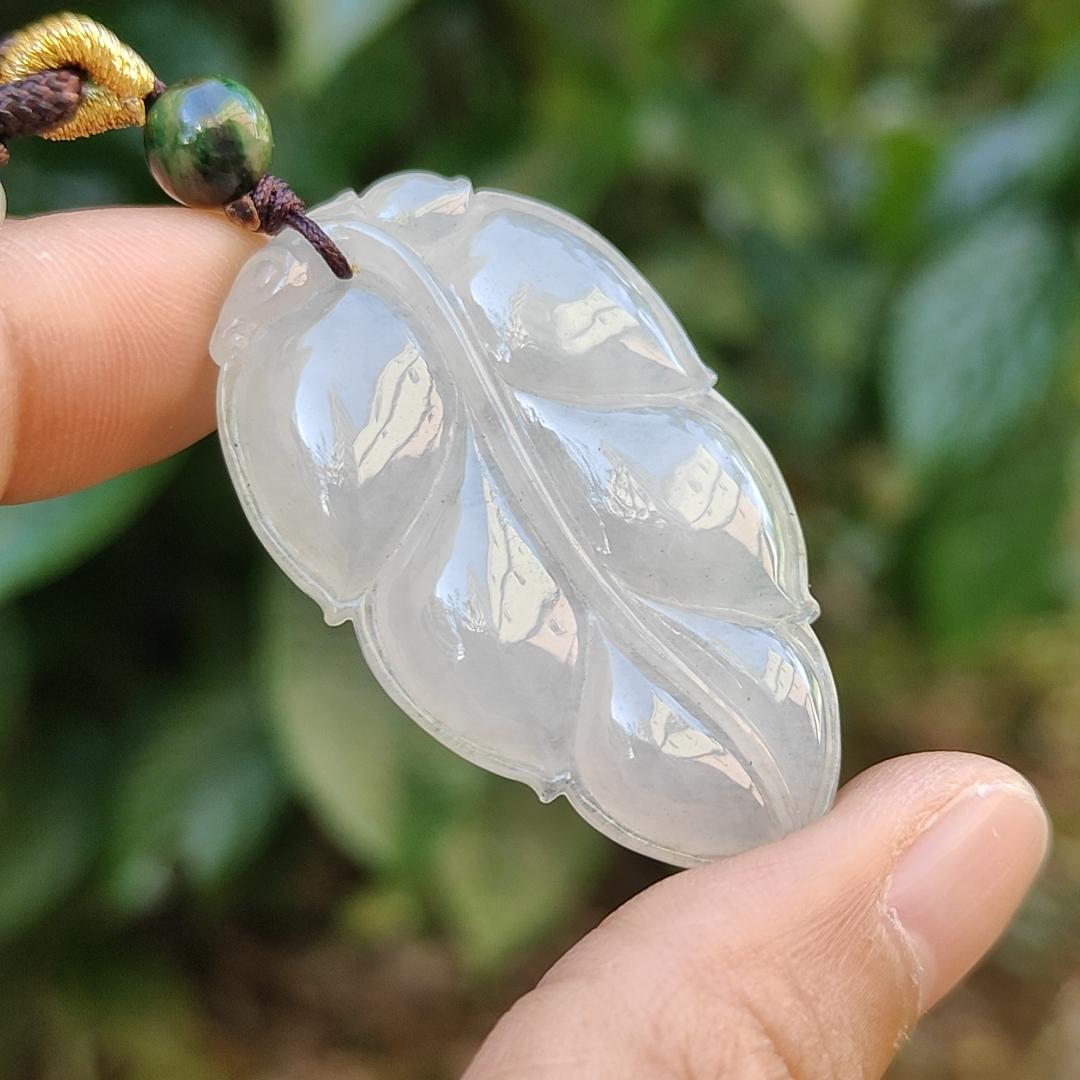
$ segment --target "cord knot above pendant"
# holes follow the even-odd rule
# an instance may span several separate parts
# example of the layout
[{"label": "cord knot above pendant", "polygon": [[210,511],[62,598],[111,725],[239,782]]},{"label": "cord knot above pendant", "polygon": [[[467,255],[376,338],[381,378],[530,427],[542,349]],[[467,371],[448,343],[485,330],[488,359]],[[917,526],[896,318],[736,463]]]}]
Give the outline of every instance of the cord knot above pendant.
[{"label": "cord knot above pendant", "polygon": [[272,236],[288,227],[303,235],[338,278],[352,278],[353,267],[330,237],[306,215],[305,204],[284,181],[268,174],[273,144],[270,122],[262,106],[250,91],[232,80],[220,78],[191,79],[167,88],[138,54],[107,29],[86,16],[67,13],[44,18],[0,40],[0,167],[9,161],[8,140],[29,135],[55,141],[75,139],[129,126],[143,126],[148,166],[161,188],[174,199],[188,206],[224,209],[231,222]]}]

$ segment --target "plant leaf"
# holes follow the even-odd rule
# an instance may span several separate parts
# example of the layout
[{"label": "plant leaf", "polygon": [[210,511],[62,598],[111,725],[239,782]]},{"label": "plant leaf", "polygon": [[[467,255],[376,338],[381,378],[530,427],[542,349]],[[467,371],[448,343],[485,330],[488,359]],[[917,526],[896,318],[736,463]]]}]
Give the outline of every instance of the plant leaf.
[{"label": "plant leaf", "polygon": [[170,461],[121,476],[80,492],[40,502],[0,507],[0,601],[12,598],[61,575],[102,548],[145,509],[174,471],[176,465]]},{"label": "plant leaf", "polygon": [[1064,578],[1059,534],[1067,501],[1066,465],[1068,447],[1060,429],[1052,423],[1015,441],[977,478],[960,477],[940,492],[916,546],[919,592],[927,622],[938,642],[946,646],[973,647],[985,641],[1010,618],[1039,611],[1061,596]]},{"label": "plant leaf", "polygon": [[22,624],[14,607],[10,605],[6,607],[0,606],[0,750],[6,745],[8,738],[25,703],[31,668],[30,654],[26,644]]},{"label": "plant leaf", "polygon": [[930,204],[936,219],[945,222],[955,221],[959,216],[977,213],[1009,194],[1044,195],[1058,186],[1080,166],[1080,66],[1075,60],[1056,73],[1025,105],[986,119],[955,144],[947,158]]},{"label": "plant leaf", "polygon": [[1070,315],[1068,301],[1075,288],[1074,270],[1066,247],[1053,224],[1034,211],[1008,209],[980,222],[923,269],[902,294],[895,310],[886,363],[885,403],[894,443],[909,463],[924,469],[940,469],[947,465],[970,466],[986,460],[1026,415],[1044,398],[1064,356]]},{"label": "plant leaf", "polygon": [[446,829],[436,852],[433,901],[444,918],[469,968],[478,975],[490,974],[576,912],[604,865],[602,841],[561,803],[546,809],[522,789],[493,779],[487,799],[471,813],[460,818]]},{"label": "plant leaf", "polygon": [[[760,330],[749,284],[738,262],[715,241],[686,239],[669,245],[651,254],[643,263],[643,270],[690,330],[707,334],[717,340],[747,344]],[[709,283],[708,289],[701,289],[703,280]]]},{"label": "plant leaf", "polygon": [[413,725],[389,700],[356,657],[355,638],[344,629],[327,627],[309,602],[277,574],[266,580],[262,650],[273,720],[286,766],[301,797],[338,845],[358,860],[383,865],[396,859],[408,804],[403,741]]},{"label": "plant leaf", "polygon": [[83,879],[98,849],[105,756],[102,741],[91,733],[68,730],[61,739],[43,739],[26,754],[19,754],[17,770],[9,766],[0,789],[0,941],[9,941],[50,912]]},{"label": "plant leaf", "polygon": [[332,78],[351,55],[390,22],[404,13],[412,5],[412,0],[278,0],[278,11],[283,22],[287,53],[286,66],[292,81],[309,91],[318,89]]},{"label": "plant leaf", "polygon": [[343,629],[326,627],[316,608],[276,573],[265,581],[261,651],[273,720],[285,765],[301,798],[336,843],[356,860],[422,880],[428,869],[428,854],[441,826],[463,805],[474,799],[479,789],[477,776],[454,756],[431,743],[389,699],[364,665],[357,662],[355,637]]},{"label": "plant leaf", "polygon": [[[249,519],[279,562],[335,623],[351,619],[375,676],[422,726],[468,759],[529,784],[546,800],[564,793],[595,826],[635,850],[689,864],[774,838],[823,812],[833,794],[838,761],[836,698],[820,646],[807,627],[817,610],[807,590],[804,547],[788,494],[771,457],[743,419],[711,389],[712,376],[663,302],[625,259],[582,223],[542,204],[426,174],[405,174],[330,203],[318,216],[365,274],[346,287],[330,281],[298,242],[276,240],[247,265],[227,302],[211,349],[221,365],[221,440]],[[345,745],[346,708],[333,713]]]},{"label": "plant leaf", "polygon": [[864,5],[864,0],[783,0],[784,7],[788,9],[790,15],[802,23],[807,31],[819,44],[827,49],[838,51],[851,37]]},{"label": "plant leaf", "polygon": [[109,866],[104,888],[113,906],[130,913],[144,912],[160,900],[178,873],[197,888],[210,891],[247,863],[268,832],[284,802],[284,789],[268,741],[242,688],[204,689],[180,696],[151,725],[151,733],[132,755],[117,788],[110,832]]},{"label": "plant leaf", "polygon": [[87,1062],[100,1058],[128,1080],[223,1080],[227,1073],[217,1061],[219,1054],[209,1023],[195,993],[176,970],[172,970],[157,956],[142,956],[129,945],[107,956],[94,956],[95,963],[88,965],[86,955],[75,956],[60,986],[53,988],[48,997],[48,1010],[53,1022],[51,1036],[43,1041],[42,1052],[51,1076],[98,1076],[87,1070]]}]

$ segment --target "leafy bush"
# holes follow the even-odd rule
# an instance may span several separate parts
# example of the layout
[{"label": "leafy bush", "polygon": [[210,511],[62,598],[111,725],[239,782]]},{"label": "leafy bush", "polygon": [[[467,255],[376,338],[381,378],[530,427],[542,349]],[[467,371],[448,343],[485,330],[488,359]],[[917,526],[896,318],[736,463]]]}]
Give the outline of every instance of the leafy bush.
[{"label": "leafy bush", "polygon": [[[1073,0],[994,0],[946,5],[925,0],[641,0],[611,5],[552,0],[281,0],[276,4],[113,0],[92,11],[140,50],[166,80],[217,69],[250,83],[275,119],[276,169],[312,200],[403,167],[431,168],[548,199],[590,219],[653,277],[718,373],[720,389],[749,416],[776,452],[804,519],[824,638],[841,688],[848,774],[883,756],[918,748],[958,747],[1005,757],[1034,776],[1055,816],[1056,855],[1034,898],[990,966],[923,1029],[894,1071],[897,1077],[1066,1077],[1080,1006],[1080,363],[1077,272],[1080,175],[1080,9]],[[596,837],[569,812],[464,765],[401,718],[363,670],[348,631],[323,627],[315,607],[280,581],[247,529],[212,442],[172,462],[48,504],[0,509],[0,1056],[17,1076],[137,1077],[314,1076],[333,1053],[344,1075],[451,1076],[501,1004],[585,926],[662,871]],[[13,213],[162,198],[144,174],[138,134],[126,131],[78,145],[20,144],[4,177]],[[4,9],[12,27],[41,13],[39,5],[16,0]]]}]

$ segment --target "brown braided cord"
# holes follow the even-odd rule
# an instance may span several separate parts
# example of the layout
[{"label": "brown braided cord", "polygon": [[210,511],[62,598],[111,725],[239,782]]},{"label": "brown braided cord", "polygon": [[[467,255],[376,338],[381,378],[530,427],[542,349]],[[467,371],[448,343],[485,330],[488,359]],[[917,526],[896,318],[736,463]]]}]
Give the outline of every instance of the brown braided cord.
[{"label": "brown braided cord", "polygon": [[105,27],[86,16],[64,12],[42,18],[14,32],[6,42],[0,55],[0,83],[11,83],[39,73],[67,68],[75,69],[84,79],[82,102],[72,119],[41,132],[41,137],[51,141],[67,141],[146,123],[144,98],[154,89],[155,74],[140,56]]},{"label": "brown braided cord", "polygon": [[226,206],[225,211],[229,218],[243,227],[272,236],[276,235],[286,228],[291,228],[300,233],[324,260],[332,272],[340,279],[347,280],[353,276],[353,270],[346,256],[322,229],[306,213],[305,203],[296,195],[285,181],[275,176],[268,175],[261,178],[250,192]]},{"label": "brown braided cord", "polygon": [[69,69],[47,71],[10,83],[0,84],[0,164],[6,163],[7,151],[3,146],[10,138],[41,135],[56,125],[71,119],[79,105],[82,95],[83,81],[78,72]]},{"label": "brown braided cord", "polygon": [[[5,142],[13,137],[44,136],[75,118],[82,104],[95,92],[80,62],[75,66],[48,68],[9,82],[0,82],[0,167],[10,159]],[[234,223],[272,236],[292,227],[310,243],[338,279],[351,279],[354,270],[346,257],[329,236],[307,216],[305,204],[280,177],[264,176],[250,192],[223,208]],[[92,48],[100,37],[114,50],[122,50],[150,87],[138,109],[150,108],[166,89],[164,84],[154,77],[142,60],[103,28],[80,16],[63,15],[53,18],[69,34],[90,36],[88,55],[99,56]],[[75,131],[62,128],[51,137],[69,138],[131,123],[127,112],[119,124],[107,116],[104,123],[94,122],[87,130]],[[14,48],[20,34],[0,38],[0,61],[5,61],[4,52]],[[48,27],[43,23],[34,29],[43,31]]]}]

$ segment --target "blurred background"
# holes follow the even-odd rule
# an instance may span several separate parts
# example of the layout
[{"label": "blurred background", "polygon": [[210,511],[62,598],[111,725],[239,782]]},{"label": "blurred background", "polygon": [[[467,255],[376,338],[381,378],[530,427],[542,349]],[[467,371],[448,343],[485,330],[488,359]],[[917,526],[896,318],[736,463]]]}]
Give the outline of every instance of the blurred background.
[{"label": "blurred background", "polygon": [[[1057,843],[1045,877],[993,958],[921,1026],[890,1077],[1061,1080],[1080,1076],[1080,328],[1076,275],[1080,220],[1080,7],[1075,0],[564,0],[141,0],[81,5],[139,49],[165,80],[220,71],[248,83],[269,107],[278,141],[274,168],[314,202],[401,168],[427,168],[542,197],[585,217],[642,266],[687,325],[721,387],[775,450],[803,518],[823,637],[840,687],[847,776],[894,753],[956,747],[1002,757],[1035,779],[1054,817]],[[14,1080],[344,1080],[455,1077],[499,1012],[605,912],[668,871],[597,837],[562,803],[542,809],[528,790],[464,765],[398,715],[365,673],[349,631],[323,627],[317,608],[283,582],[245,524],[213,439],[176,460],[51,503],[0,510],[0,1076]],[[146,174],[137,131],[69,145],[19,143],[3,179],[15,215],[93,204],[164,201]],[[14,28],[51,8],[2,0],[0,28]]]}]

